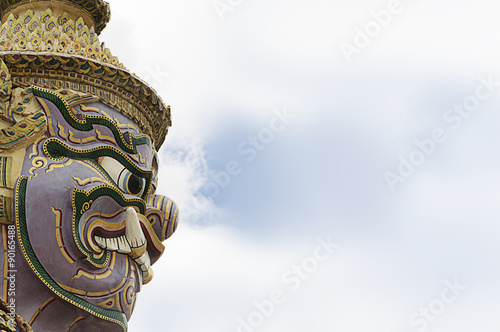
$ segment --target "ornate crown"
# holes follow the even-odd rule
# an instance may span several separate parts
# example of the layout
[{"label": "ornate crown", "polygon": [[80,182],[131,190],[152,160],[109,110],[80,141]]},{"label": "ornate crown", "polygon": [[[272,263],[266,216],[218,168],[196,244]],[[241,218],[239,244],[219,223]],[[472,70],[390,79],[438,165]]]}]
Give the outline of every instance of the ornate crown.
[{"label": "ornate crown", "polygon": [[[156,149],[161,146],[171,125],[170,109],[150,86],[125,68],[99,40],[98,35],[109,21],[110,13],[109,5],[103,0],[0,0],[0,16],[2,20],[0,31],[0,56],[7,67],[13,86],[24,87],[35,85],[53,89],[67,89],[81,95],[90,94],[122,111],[136,121],[142,130],[154,140]],[[9,107],[0,108],[0,118],[16,121],[9,113]]]}]

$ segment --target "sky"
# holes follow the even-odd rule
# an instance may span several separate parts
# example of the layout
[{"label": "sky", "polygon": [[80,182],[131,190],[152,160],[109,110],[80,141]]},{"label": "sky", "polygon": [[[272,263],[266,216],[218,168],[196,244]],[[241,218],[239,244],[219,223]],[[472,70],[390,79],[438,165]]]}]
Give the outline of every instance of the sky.
[{"label": "sky", "polygon": [[500,23],[497,3],[489,1],[437,0],[374,1],[362,0],[187,0],[110,0],[112,17],[100,38],[129,69],[151,84],[171,107],[173,125],[159,153],[161,166],[159,191],[179,203],[181,222],[175,234],[165,242],[166,252],[154,266],[155,278],[139,293],[135,311],[129,324],[130,331],[219,332],[301,332],[305,331],[362,332],[443,332],[498,331],[500,303],[500,267],[496,260],[500,253],[500,112]]}]

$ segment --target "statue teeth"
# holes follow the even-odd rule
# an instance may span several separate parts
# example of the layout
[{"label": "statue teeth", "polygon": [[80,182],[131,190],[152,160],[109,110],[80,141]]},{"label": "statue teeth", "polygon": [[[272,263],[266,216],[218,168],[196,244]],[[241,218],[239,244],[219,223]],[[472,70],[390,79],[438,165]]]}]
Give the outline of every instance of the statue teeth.
[{"label": "statue teeth", "polygon": [[119,246],[118,252],[123,253],[130,253],[131,251],[130,245],[129,244],[125,236],[126,235],[124,235],[117,238],[118,244],[118,248]]},{"label": "statue teeth", "polygon": [[150,260],[150,258],[148,253],[147,250],[144,254],[134,260],[140,265],[142,271],[147,271],[151,265]]},{"label": "statue teeth", "polygon": [[154,275],[153,270],[152,268],[149,268],[148,272],[142,274],[143,280],[143,284],[145,284],[149,283],[152,279]]},{"label": "statue teeth", "polygon": [[138,265],[139,266],[142,278],[144,284],[148,283],[152,278],[153,276],[153,271],[151,267],[150,257],[147,251],[144,254],[139,257],[135,259],[135,261]]},{"label": "statue teeth", "polygon": [[106,243],[106,239],[99,236],[95,236],[94,238],[95,242],[99,245],[98,246],[104,249],[108,248],[107,247]]},{"label": "statue teeth", "polygon": [[126,211],[126,237],[129,243],[131,248],[137,248],[142,246],[147,242],[140,226],[137,214],[134,208],[128,207]]},{"label": "statue teeth", "polygon": [[128,254],[137,264],[140,271],[141,283],[147,283],[153,278],[153,271],[151,267],[151,262],[149,254],[147,250],[147,243],[138,218],[136,210],[131,207],[126,208],[125,229],[125,235],[113,237],[108,237],[94,236],[94,239],[98,246],[104,249],[112,251],[118,251],[119,253]]},{"label": "statue teeth", "polygon": [[120,236],[112,238],[108,238],[102,237],[96,235],[94,238],[97,245],[103,249],[109,250],[112,251],[117,251],[121,253],[127,254],[131,252],[131,249],[129,244],[125,236],[125,235]]},{"label": "statue teeth", "polygon": [[106,238],[106,246],[108,250],[112,251],[116,251],[118,250],[118,246],[117,239],[115,238]]}]

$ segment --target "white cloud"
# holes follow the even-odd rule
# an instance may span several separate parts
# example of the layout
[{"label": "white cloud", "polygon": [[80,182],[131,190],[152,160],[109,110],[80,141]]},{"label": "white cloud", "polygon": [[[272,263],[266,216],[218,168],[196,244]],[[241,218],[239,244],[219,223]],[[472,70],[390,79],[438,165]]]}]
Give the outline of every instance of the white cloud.
[{"label": "white cloud", "polygon": [[[460,277],[469,288],[461,298],[446,309],[429,331],[493,331],[496,326],[498,270],[492,261],[500,254],[498,217],[499,118],[495,112],[499,105],[498,97],[487,102],[393,195],[383,180],[383,172],[397,166],[397,157],[411,149],[414,139],[428,136],[433,128],[442,126],[442,113],[474,91],[478,76],[498,72],[497,4],[483,0],[473,4],[463,1],[413,2],[348,66],[338,46],[353,37],[354,28],[367,22],[371,10],[385,7],[387,2],[359,1],[244,1],[221,22],[209,1],[143,1],[140,7],[135,1],[111,1],[113,19],[101,38],[128,67],[147,74],[147,68],[166,72],[157,89],[168,104],[172,104],[173,126],[162,149],[159,192],[172,198],[182,207],[179,231],[166,242],[166,256],[155,265],[155,279],[141,291],[129,330],[235,331],[237,318],[254,311],[252,301],[265,299],[273,289],[283,287],[282,273],[311,253],[316,235],[334,234],[344,246],[297,293],[289,294],[289,298],[258,331],[282,332],[323,331],[355,332],[362,331],[416,332],[407,320],[412,313],[439,295],[445,278]],[[268,121],[273,108],[285,106],[299,116],[297,121],[263,157],[248,166],[239,184],[278,172],[282,179],[257,184],[262,196],[273,190],[267,209],[251,204],[246,186],[231,185],[230,192],[244,212],[230,206],[222,209],[207,198],[202,209],[192,209],[196,195],[209,178],[210,153],[217,152],[221,160],[232,160],[239,137],[234,142],[219,142],[237,121],[257,130]],[[239,222],[216,223],[238,214],[248,214],[249,221],[258,214],[259,235],[227,227]]]},{"label": "white cloud", "polygon": [[206,161],[205,151],[202,143],[193,138],[190,140],[177,141],[170,150],[163,149],[160,153],[160,161],[159,179],[157,191],[158,194],[166,195],[175,201],[178,205],[180,213],[180,222],[185,223],[197,223],[212,224],[218,221],[219,217],[219,210],[214,204],[212,199],[203,194],[201,188],[208,180],[208,169]]}]

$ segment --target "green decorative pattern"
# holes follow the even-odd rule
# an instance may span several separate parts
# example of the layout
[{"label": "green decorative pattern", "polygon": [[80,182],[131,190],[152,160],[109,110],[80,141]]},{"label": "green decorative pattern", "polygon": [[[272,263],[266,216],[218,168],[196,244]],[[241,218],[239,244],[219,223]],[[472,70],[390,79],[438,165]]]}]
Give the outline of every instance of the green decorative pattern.
[{"label": "green decorative pattern", "polygon": [[85,301],[65,290],[54,281],[40,263],[31,245],[27,229],[25,205],[26,192],[28,181],[27,176],[21,176],[16,185],[15,198],[16,220],[16,224],[18,240],[24,256],[30,267],[42,282],[58,296],[62,299],[84,310],[97,317],[117,324],[122,327],[123,331],[127,332],[127,322],[124,314],[119,312],[102,308]]}]

